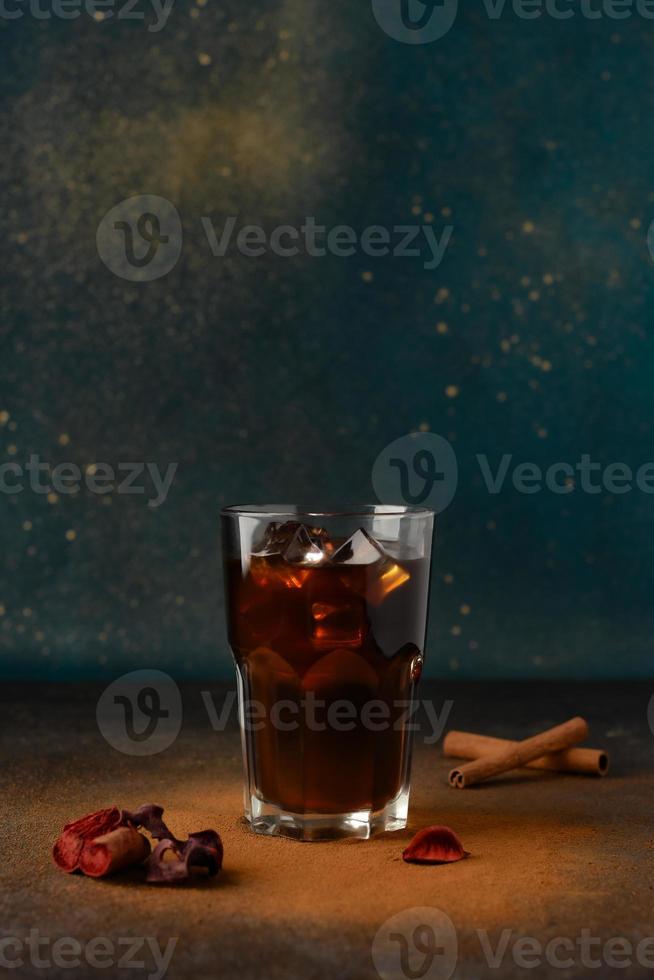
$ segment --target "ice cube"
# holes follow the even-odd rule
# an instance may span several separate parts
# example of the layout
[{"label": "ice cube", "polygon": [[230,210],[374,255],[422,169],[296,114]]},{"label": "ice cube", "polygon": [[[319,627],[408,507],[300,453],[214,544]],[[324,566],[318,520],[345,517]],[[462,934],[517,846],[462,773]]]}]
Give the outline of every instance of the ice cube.
[{"label": "ice cube", "polygon": [[[387,553],[379,542],[363,529],[359,528],[331,557],[331,562],[335,564],[366,566],[365,589],[365,598],[373,605],[379,605],[392,592],[406,583],[410,577],[409,573]],[[344,583],[352,587],[352,582],[343,578]]]},{"label": "ice cube", "polygon": [[366,531],[360,528],[331,555],[331,563],[346,564],[366,565],[380,560],[385,557],[385,552],[375,539],[370,536]]},{"label": "ice cube", "polygon": [[280,555],[272,554],[267,556],[253,555],[250,562],[250,574],[252,579],[260,589],[273,589],[277,584],[290,589],[301,589],[308,573],[305,569],[290,566]]},{"label": "ice cube", "polygon": [[298,532],[302,532],[302,539],[306,541],[305,532],[315,545],[328,552],[333,551],[333,546],[329,540],[328,532],[324,528],[313,526],[304,525],[297,521],[288,521],[281,523],[273,521],[269,523],[253,543],[252,554],[258,556],[282,555],[288,548]]},{"label": "ice cube", "polygon": [[334,545],[331,540],[328,532],[324,528],[313,526],[308,528],[310,538],[323,552],[326,556],[331,556],[334,551]]},{"label": "ice cube", "polygon": [[252,554],[260,557],[281,554],[290,543],[295,533],[301,525],[296,521],[288,521],[284,523],[271,522],[266,526],[262,533],[253,544]]},{"label": "ice cube", "polygon": [[325,560],[326,554],[321,545],[319,537],[311,535],[309,529],[302,524],[295,532],[290,542],[282,554],[284,558],[288,563],[314,567]]},{"label": "ice cube", "polygon": [[380,605],[388,595],[405,584],[411,578],[407,570],[388,557],[382,564],[379,575],[369,577],[366,588],[366,594],[370,603],[374,605]]},{"label": "ice cube", "polygon": [[[313,622],[312,635],[315,646],[319,648],[350,646],[359,646],[363,639],[366,628],[365,608],[359,598],[358,602],[342,602],[338,603],[318,602],[312,603],[311,609]],[[354,596],[355,601],[359,597]]]}]

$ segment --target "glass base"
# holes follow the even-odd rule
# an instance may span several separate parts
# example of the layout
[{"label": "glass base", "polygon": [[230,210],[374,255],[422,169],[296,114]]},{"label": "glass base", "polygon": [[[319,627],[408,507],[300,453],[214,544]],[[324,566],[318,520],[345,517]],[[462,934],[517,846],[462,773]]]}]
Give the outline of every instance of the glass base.
[{"label": "glass base", "polygon": [[407,824],[409,793],[408,788],[382,809],[376,811],[368,810],[354,811],[338,814],[304,813],[300,814],[287,811],[276,805],[252,796],[246,818],[255,833],[271,836],[279,836],[302,841],[323,841],[347,838],[368,839],[376,834],[404,829]]}]

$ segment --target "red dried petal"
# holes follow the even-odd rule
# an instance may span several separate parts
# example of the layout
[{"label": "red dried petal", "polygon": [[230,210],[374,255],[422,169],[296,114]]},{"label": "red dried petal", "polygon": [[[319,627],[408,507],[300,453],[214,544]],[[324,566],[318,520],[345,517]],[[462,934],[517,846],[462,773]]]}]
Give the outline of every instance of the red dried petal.
[{"label": "red dried petal", "polygon": [[439,864],[456,862],[468,856],[469,852],[465,851],[461,842],[456,834],[450,828],[443,826],[432,826],[419,831],[414,837],[403,853],[403,860],[408,863],[431,864]]},{"label": "red dried petal", "polygon": [[110,807],[87,815],[64,826],[61,834],[53,846],[53,858],[58,867],[69,874],[77,869],[84,842],[111,832],[122,823],[122,812],[116,807]]},{"label": "red dried petal", "polygon": [[131,825],[125,825],[91,841],[85,841],[79,860],[79,868],[86,875],[92,877],[102,877],[140,864],[149,856],[151,848],[148,840]]}]

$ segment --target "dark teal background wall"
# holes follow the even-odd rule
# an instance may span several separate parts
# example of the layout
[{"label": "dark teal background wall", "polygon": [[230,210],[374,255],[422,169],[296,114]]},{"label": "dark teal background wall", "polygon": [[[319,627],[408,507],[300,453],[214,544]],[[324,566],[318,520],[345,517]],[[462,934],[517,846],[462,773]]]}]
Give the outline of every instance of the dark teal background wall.
[{"label": "dark teal background wall", "polygon": [[[0,234],[2,295],[0,461],[24,463],[32,452],[47,462],[151,461],[180,464],[166,503],[152,510],[144,496],[1,494],[0,674],[68,679],[157,665],[178,676],[228,676],[218,549],[218,510],[225,501],[372,500],[371,465],[386,443],[420,427],[445,435],[456,448],[460,469],[459,493],[438,522],[429,661],[430,674],[466,677],[651,676],[654,497],[635,489],[628,493],[518,494],[509,483],[493,496],[480,479],[475,454],[486,453],[494,469],[505,452],[518,462],[622,461],[634,467],[654,458],[652,411],[654,266],[645,241],[654,210],[652,149],[654,21],[627,19],[520,20],[509,10],[491,22],[480,3],[466,3],[449,34],[432,44],[404,46],[382,32],[366,0],[209,0],[204,6],[177,0],[163,30],[153,33],[146,22],[20,19],[0,21],[3,87]],[[212,256],[199,220],[209,214],[219,227],[229,214],[269,229],[314,215],[325,226],[423,223],[455,228],[443,264],[431,272],[416,258]],[[112,206],[138,193],[162,195],[178,208],[184,228],[183,252],[173,271],[157,281],[131,284],[110,272],[95,250],[97,225]]]}]

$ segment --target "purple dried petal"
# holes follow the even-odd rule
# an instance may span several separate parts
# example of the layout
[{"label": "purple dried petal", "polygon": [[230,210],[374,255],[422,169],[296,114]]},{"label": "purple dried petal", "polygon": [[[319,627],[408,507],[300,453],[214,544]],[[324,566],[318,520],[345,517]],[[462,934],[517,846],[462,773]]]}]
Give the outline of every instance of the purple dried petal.
[{"label": "purple dried petal", "polygon": [[[146,866],[146,881],[154,883],[170,883],[189,879],[192,868],[205,868],[209,876],[216,876],[222,865],[222,844],[218,835],[213,831],[204,831],[193,835],[180,847],[178,842],[168,839],[161,840],[148,859]],[[165,855],[171,850],[179,859],[175,861],[165,860]]]},{"label": "purple dried petal", "polygon": [[125,810],[123,814],[124,819],[128,820],[137,827],[141,826],[146,830],[157,840],[170,840],[177,844],[181,844],[170,831],[162,818],[164,810],[160,805],[152,804],[144,804],[137,810],[133,812]]},{"label": "purple dried petal", "polygon": [[214,876],[221,870],[223,858],[223,847],[221,839],[215,831],[209,830],[189,835],[189,839],[184,846],[182,853],[188,867],[206,867],[209,876]]},{"label": "purple dried petal", "polygon": [[189,835],[189,841],[193,841],[206,847],[216,849],[220,854],[222,864],[223,845],[220,836],[214,830],[206,830]]},{"label": "purple dried petal", "polygon": [[172,840],[166,839],[160,841],[152,852],[146,863],[146,881],[152,883],[181,881],[188,878],[188,870],[185,862],[180,860],[174,861],[167,861],[163,858],[170,849],[176,854],[178,853]]}]

